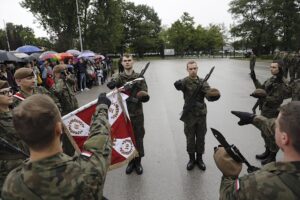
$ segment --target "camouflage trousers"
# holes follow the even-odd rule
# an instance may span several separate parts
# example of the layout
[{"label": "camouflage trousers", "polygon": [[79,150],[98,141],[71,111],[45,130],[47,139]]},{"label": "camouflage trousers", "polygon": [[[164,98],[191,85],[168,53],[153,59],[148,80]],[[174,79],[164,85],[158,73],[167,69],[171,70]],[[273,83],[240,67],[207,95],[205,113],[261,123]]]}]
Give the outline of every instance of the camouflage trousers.
[{"label": "camouflage trousers", "polygon": [[18,159],[16,160],[0,160],[0,200],[1,198],[1,190],[4,183],[5,179],[9,172],[23,163],[23,160],[22,159]]},{"label": "camouflage trousers", "polygon": [[144,116],[142,115],[140,115],[138,116],[131,117],[130,116],[132,125],[135,138],[136,144],[136,148],[139,154],[139,157],[144,157],[144,148],[143,141],[145,133],[144,124]]},{"label": "camouflage trousers", "polygon": [[202,115],[195,123],[190,124],[188,123],[184,123],[184,132],[186,137],[187,145],[187,152],[190,153],[204,154],[205,150],[205,135],[207,131],[206,120],[206,115]]}]

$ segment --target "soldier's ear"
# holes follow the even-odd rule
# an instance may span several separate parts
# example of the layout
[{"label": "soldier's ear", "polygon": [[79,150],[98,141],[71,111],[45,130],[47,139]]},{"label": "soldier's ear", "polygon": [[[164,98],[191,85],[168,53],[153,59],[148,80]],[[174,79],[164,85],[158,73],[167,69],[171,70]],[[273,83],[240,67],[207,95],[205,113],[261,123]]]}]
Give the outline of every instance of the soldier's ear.
[{"label": "soldier's ear", "polygon": [[55,125],[55,135],[60,137],[61,134],[63,134],[62,122],[57,122]]},{"label": "soldier's ear", "polygon": [[291,142],[289,137],[287,133],[283,132],[282,134],[281,132],[280,138],[283,145],[287,145]]}]

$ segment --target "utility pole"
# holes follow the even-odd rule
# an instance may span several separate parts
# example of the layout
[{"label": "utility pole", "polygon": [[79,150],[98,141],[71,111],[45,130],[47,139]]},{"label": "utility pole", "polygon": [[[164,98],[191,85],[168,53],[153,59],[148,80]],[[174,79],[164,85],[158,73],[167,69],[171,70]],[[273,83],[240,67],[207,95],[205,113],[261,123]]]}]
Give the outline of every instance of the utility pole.
[{"label": "utility pole", "polygon": [[10,52],[10,45],[8,37],[7,28],[5,21],[3,20],[5,30],[7,42],[8,49]]},{"label": "utility pole", "polygon": [[81,52],[83,52],[83,48],[82,39],[81,31],[80,18],[78,4],[78,0],[76,0],[76,4],[77,16],[78,22],[79,36],[80,46]]}]

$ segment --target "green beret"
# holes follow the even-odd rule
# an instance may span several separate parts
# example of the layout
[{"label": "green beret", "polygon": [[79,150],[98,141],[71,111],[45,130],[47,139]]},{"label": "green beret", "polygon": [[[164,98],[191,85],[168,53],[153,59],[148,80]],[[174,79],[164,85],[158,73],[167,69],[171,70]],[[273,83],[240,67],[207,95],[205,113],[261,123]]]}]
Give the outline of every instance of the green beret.
[{"label": "green beret", "polygon": [[34,76],[33,70],[32,69],[23,67],[24,68],[21,68],[17,70],[16,71],[14,75],[14,78],[17,79],[22,79],[32,76]]},{"label": "green beret", "polygon": [[61,65],[56,65],[53,69],[53,73],[60,73],[66,69],[68,67],[64,64],[59,64]]},{"label": "green beret", "polygon": [[206,95],[205,95],[208,101],[215,101],[219,99],[220,97],[220,93],[218,89],[214,88],[210,88],[206,93]]},{"label": "green beret", "polygon": [[250,95],[256,98],[263,98],[267,96],[267,94],[265,90],[263,89],[257,89]]},{"label": "green beret", "polygon": [[234,160],[229,155],[226,151],[224,147],[219,147],[214,154],[214,159],[217,166],[223,174],[223,175],[227,177],[231,176],[235,176],[237,177],[240,173],[242,169],[242,163],[239,163]]},{"label": "green beret", "polygon": [[0,80],[0,89],[9,88],[9,85],[7,81]]}]

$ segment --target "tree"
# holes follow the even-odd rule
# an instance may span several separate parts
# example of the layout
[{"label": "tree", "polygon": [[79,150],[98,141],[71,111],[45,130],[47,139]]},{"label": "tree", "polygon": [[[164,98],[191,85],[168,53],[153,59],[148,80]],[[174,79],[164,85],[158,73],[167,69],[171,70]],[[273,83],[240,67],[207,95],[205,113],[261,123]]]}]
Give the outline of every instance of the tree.
[{"label": "tree", "polygon": [[124,28],[123,39],[121,47],[123,52],[124,49],[129,47],[141,57],[142,57],[145,52],[150,51],[159,51],[160,47],[159,33],[161,29],[160,24],[161,26],[161,21],[158,16],[154,9],[146,5],[139,5],[135,6],[135,4],[130,2],[125,2],[122,9],[124,14],[123,18]]},{"label": "tree", "polygon": [[88,14],[90,20],[86,29],[85,40],[87,48],[88,48],[97,52],[107,53],[110,52],[115,52],[121,41],[123,28],[121,18],[122,17],[121,10],[121,0],[97,0],[91,2],[91,6],[89,10],[90,10]]},{"label": "tree", "polygon": [[[49,1],[43,0],[24,0],[21,2],[21,6],[27,9],[32,12],[35,17],[38,21],[48,33],[51,36],[56,39],[56,49],[59,51],[64,51],[74,46],[74,42],[78,35],[76,6],[75,0],[63,0],[65,1],[57,0],[53,0]],[[79,4],[81,9],[81,11],[84,4],[79,0]]]},{"label": "tree", "polygon": [[174,22],[168,30],[169,38],[171,44],[179,55],[183,56],[185,51],[187,51],[192,48],[192,43],[194,31],[194,22],[193,17],[192,17],[186,12],[184,12],[180,19]]}]

